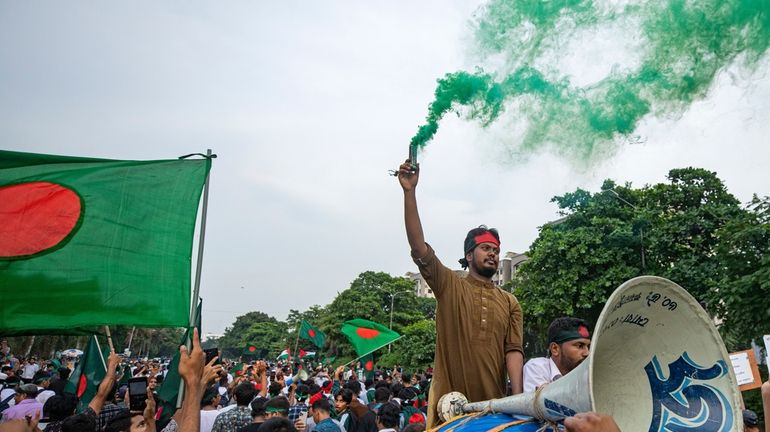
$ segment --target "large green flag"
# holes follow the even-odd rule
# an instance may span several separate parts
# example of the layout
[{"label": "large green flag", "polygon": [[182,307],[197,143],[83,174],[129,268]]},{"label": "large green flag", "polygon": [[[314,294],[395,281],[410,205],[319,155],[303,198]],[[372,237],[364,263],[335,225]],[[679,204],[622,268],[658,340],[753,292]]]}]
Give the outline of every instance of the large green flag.
[{"label": "large green flag", "polygon": [[340,330],[348,339],[354,347],[358,356],[361,357],[374,351],[400,338],[399,334],[380,324],[363,319],[355,319],[344,322]]},{"label": "large green flag", "polygon": [[312,326],[308,321],[302,319],[300,329],[300,337],[312,341],[319,349],[323,349],[325,342],[325,334],[317,328]]},{"label": "large green flag", "polygon": [[77,365],[71,375],[65,387],[66,392],[75,394],[79,398],[78,411],[85,409],[96,394],[99,384],[106,375],[106,358],[103,356],[95,334],[89,338],[89,342]]},{"label": "large green flag", "polygon": [[190,305],[190,283],[192,244],[200,195],[211,164],[209,159],[187,160],[127,161],[81,158],[0,151],[0,326],[0,334],[43,332],[100,325],[140,325],[150,327],[183,327],[188,325]]}]

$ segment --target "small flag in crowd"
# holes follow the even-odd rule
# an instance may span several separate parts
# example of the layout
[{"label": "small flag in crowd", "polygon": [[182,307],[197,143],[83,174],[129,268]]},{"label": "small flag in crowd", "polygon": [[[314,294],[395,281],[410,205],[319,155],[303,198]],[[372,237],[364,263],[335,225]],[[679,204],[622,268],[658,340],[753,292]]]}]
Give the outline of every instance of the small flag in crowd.
[{"label": "small flag in crowd", "polygon": [[363,356],[372,352],[400,338],[399,334],[380,324],[363,319],[355,319],[344,322],[341,328],[341,332],[346,336],[353,346],[358,356]]},{"label": "small flag in crowd", "polygon": [[301,349],[300,349],[299,353],[299,357],[300,359],[309,358],[315,358],[316,352],[311,351],[307,351],[307,352]]},{"label": "small flag in crowd", "polygon": [[89,337],[89,342],[79,362],[70,377],[64,389],[69,393],[74,393],[79,399],[78,411],[85,409],[96,394],[99,384],[106,375],[106,363],[95,335]]},{"label": "small flag in crowd", "polygon": [[372,352],[360,358],[363,369],[365,379],[374,379],[374,357]]},{"label": "small flag in crowd", "polygon": [[287,348],[281,352],[277,358],[277,360],[285,360],[290,359],[290,350]]},{"label": "small flag in crowd", "polygon": [[243,355],[256,356],[258,352],[258,350],[256,346],[252,344],[250,344],[245,347],[243,351]]},{"label": "small flag in crowd", "polygon": [[317,347],[323,349],[325,342],[325,334],[317,328],[312,326],[308,321],[302,319],[300,330],[300,337],[312,341]]},{"label": "small flag in crowd", "polygon": [[[0,333],[80,328],[89,326],[142,324],[147,327],[182,327],[188,325],[190,304],[191,253],[200,195],[211,164],[210,160],[177,160],[127,161],[60,156],[14,152],[0,150],[0,296],[2,303],[0,318]],[[41,298],[57,307],[40,307]]]}]

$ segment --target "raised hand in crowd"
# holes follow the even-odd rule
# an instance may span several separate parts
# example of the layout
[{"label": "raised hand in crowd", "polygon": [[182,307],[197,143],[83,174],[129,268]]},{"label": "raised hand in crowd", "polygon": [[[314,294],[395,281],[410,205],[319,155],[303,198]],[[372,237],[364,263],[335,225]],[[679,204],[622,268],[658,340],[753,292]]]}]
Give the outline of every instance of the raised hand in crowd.
[{"label": "raised hand in crowd", "polygon": [[144,410],[142,414],[143,416],[144,428],[145,426],[144,432],[155,432],[156,430],[155,416],[156,410],[156,405],[152,390],[148,385],[147,390],[147,396],[146,405]]},{"label": "raised hand in crowd", "polygon": [[216,364],[219,357],[215,356],[209,363],[205,365],[203,372],[202,377],[200,384],[202,388],[202,392],[205,392],[205,390],[210,384],[219,379],[220,375],[223,370],[223,366],[220,364]]},{"label": "raised hand in crowd", "polygon": [[203,387],[200,382],[203,380],[205,361],[205,355],[201,347],[198,330],[196,327],[193,332],[192,343],[192,350],[188,352],[187,346],[182,345],[180,348],[180,359],[178,371],[184,382],[185,386],[185,390],[184,397],[181,408],[174,417],[177,423],[179,432],[199,432],[200,428],[200,402],[203,392]]},{"label": "raised hand in crowd", "polygon": [[88,406],[93,410],[96,415],[100,413],[109,394],[115,384],[117,377],[116,370],[122,359],[112,350],[109,355],[106,375],[99,385],[95,397],[90,402]]},{"label": "raised hand in crowd", "polygon": [[619,428],[611,416],[603,415],[592,412],[586,413],[579,413],[572,417],[564,418],[564,425],[567,432],[620,432]]}]

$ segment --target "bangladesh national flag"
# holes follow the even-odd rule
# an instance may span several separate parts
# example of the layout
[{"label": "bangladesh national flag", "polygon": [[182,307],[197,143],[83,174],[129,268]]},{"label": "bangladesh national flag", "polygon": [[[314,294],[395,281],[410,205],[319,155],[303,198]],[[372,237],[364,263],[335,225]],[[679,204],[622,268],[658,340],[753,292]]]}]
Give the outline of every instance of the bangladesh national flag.
[{"label": "bangladesh national flag", "polygon": [[[20,153],[0,150],[0,318],[0,334],[33,333],[102,325],[140,325],[148,327],[184,327],[188,325],[190,306],[190,286],[192,242],[201,191],[210,168],[210,160],[179,160],[125,161]],[[40,307],[41,301],[57,307]]]},{"label": "bangladesh national flag", "polygon": [[361,363],[363,368],[364,374],[365,379],[374,379],[374,357],[372,353],[369,353],[361,358]]},{"label": "bangladesh national flag", "polygon": [[243,350],[242,355],[247,356],[252,356],[256,357],[258,353],[258,349],[255,345],[251,344],[248,344]]},{"label": "bangladesh national flag", "polygon": [[78,411],[85,409],[96,394],[99,384],[106,375],[106,362],[97,339],[95,335],[89,338],[88,344],[78,363],[65,386],[65,391],[74,394],[79,398]]},{"label": "bangladesh national flag", "polygon": [[300,337],[312,341],[318,348],[323,349],[325,342],[325,334],[317,328],[312,326],[308,321],[302,319],[300,330]]},{"label": "bangladesh national flag", "polygon": [[361,357],[374,351],[402,337],[397,333],[380,324],[363,319],[355,319],[344,322],[340,330],[348,339],[354,347],[358,356]]}]

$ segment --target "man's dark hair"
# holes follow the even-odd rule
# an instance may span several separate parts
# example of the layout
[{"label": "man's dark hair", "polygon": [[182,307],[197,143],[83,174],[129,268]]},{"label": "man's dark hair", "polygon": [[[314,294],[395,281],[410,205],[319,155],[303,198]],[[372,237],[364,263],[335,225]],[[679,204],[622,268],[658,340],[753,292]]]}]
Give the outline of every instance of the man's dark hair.
[{"label": "man's dark hair", "polygon": [[309,393],[310,395],[314,395],[320,392],[321,391],[321,387],[317,384],[315,383],[311,383],[313,384],[309,385]]},{"label": "man's dark hair", "polygon": [[467,234],[464,243],[464,248],[463,246],[464,253],[463,257],[458,261],[461,265],[463,269],[467,268],[469,264],[465,257],[465,256],[477,246],[475,241],[475,237],[488,232],[500,242],[499,232],[494,228],[489,228],[484,225],[480,225],[479,227],[471,229]]},{"label": "man's dark hair", "polygon": [[349,380],[344,386],[344,388],[346,388],[350,389],[353,393],[357,395],[361,392],[361,385],[359,381],[355,380]]},{"label": "man's dark hair", "polygon": [[6,373],[13,370],[12,366],[8,365],[5,365],[0,368],[0,371],[2,371],[2,373]]},{"label": "man's dark hair", "polygon": [[382,386],[375,388],[374,398],[376,402],[380,403],[384,403],[388,401],[391,395],[389,388]]},{"label": "man's dark hair", "polygon": [[73,432],[92,431],[96,429],[95,419],[82,413],[71,416],[64,419],[61,425],[61,430],[64,432]]},{"label": "man's dark hair", "polygon": [[202,408],[213,403],[219,395],[218,386],[210,386],[206,388],[206,389],[201,399],[200,403]]},{"label": "man's dark hair", "polygon": [[582,319],[571,317],[561,317],[552,321],[548,329],[548,344],[555,342],[559,334],[563,331],[578,330],[578,328],[582,326],[588,329],[589,327],[587,322]]},{"label": "man's dark hair", "polygon": [[265,405],[265,411],[270,412],[279,411],[285,415],[289,413],[290,404],[287,398],[283,396],[275,397],[268,400]]},{"label": "man's dark hair", "polygon": [[283,388],[283,387],[280,383],[276,382],[272,382],[269,386],[268,388],[268,392],[271,397],[274,397],[280,394]]},{"label": "man's dark hair", "polygon": [[295,427],[289,419],[285,417],[273,417],[264,422],[257,430],[260,432],[296,432]]},{"label": "man's dark hair", "polygon": [[411,381],[412,375],[408,373],[403,373],[402,376],[401,381],[404,383],[411,383]]},{"label": "man's dark hair", "polygon": [[396,428],[399,424],[400,418],[401,408],[394,403],[388,403],[383,404],[380,408],[377,415],[380,423],[386,428]]},{"label": "man's dark hair", "polygon": [[249,382],[245,382],[238,385],[234,388],[233,393],[235,399],[238,406],[247,406],[254,398],[257,392],[253,384]]},{"label": "man's dark hair", "polygon": [[121,410],[116,414],[109,419],[104,427],[103,432],[126,432],[130,431],[131,424],[131,420],[134,416],[138,416],[143,415],[140,413],[132,413],[127,410]]},{"label": "man's dark hair", "polygon": [[267,398],[263,397],[258,397],[251,402],[251,415],[253,418],[260,417],[265,415],[265,406],[268,400]]},{"label": "man's dark hair", "polygon": [[77,406],[78,399],[73,394],[65,394],[63,395],[55,395],[48,398],[43,408],[43,415],[51,421],[60,421],[73,414]]},{"label": "man's dark hair", "polygon": [[337,397],[341,397],[343,401],[344,401],[349,404],[351,403],[353,396],[353,391],[348,388],[343,388],[339,390],[338,390],[336,394],[335,395],[335,401]]},{"label": "man's dark hair", "polygon": [[60,367],[58,370],[59,377],[60,379],[65,381],[68,379],[71,372],[70,368],[64,367]]},{"label": "man's dark hair", "polygon": [[399,392],[398,397],[401,401],[402,405],[405,406],[409,405],[418,395],[418,391],[413,387],[405,387]]},{"label": "man's dark hair", "polygon": [[398,397],[398,396],[400,392],[404,387],[401,383],[398,382],[394,382],[390,387],[391,393],[393,397]]},{"label": "man's dark hair", "polygon": [[312,409],[314,410],[318,410],[323,411],[327,413],[331,413],[331,407],[329,402],[327,398],[324,397],[317,400],[312,404]]},{"label": "man's dark hair", "polygon": [[303,401],[307,400],[310,394],[310,387],[304,384],[301,384],[297,386],[295,393],[295,398],[299,401]]}]

